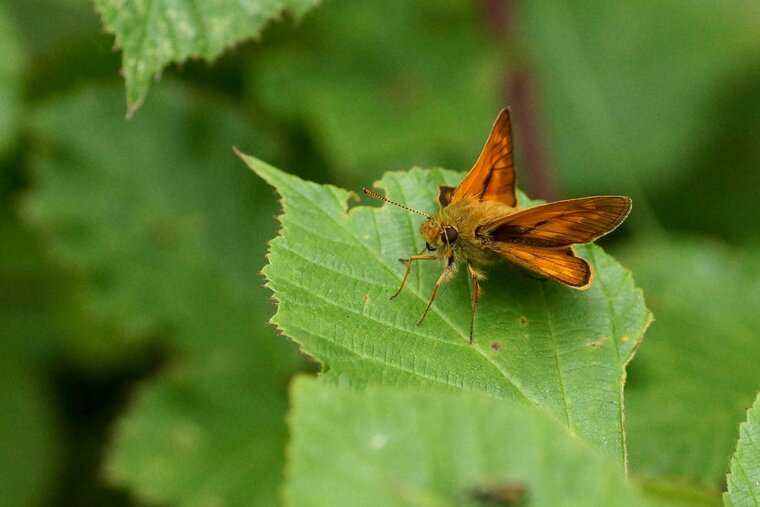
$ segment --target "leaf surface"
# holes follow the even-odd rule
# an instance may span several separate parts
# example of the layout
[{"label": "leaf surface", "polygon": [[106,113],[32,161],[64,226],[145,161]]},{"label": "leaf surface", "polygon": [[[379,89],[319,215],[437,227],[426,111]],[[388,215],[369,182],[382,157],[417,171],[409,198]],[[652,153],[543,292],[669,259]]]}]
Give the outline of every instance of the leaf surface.
[{"label": "leaf surface", "polygon": [[116,36],[116,46],[123,51],[123,72],[126,82],[126,91],[129,115],[139,107],[147,93],[150,84],[168,63],[180,63],[190,58],[201,58],[213,60],[229,47],[251,37],[257,37],[269,22],[280,17],[285,10],[299,17],[316,4],[319,0],[246,0],[235,2],[220,0],[96,0],[95,4],[103,19],[103,23],[107,30]]},{"label": "leaf surface", "polygon": [[760,505],[760,395],[758,395],[753,405],[747,412],[746,419],[739,428],[739,439],[735,453],[731,460],[731,471],[728,477],[728,490],[724,497],[725,505],[732,507],[752,505]]},{"label": "leaf surface", "polygon": [[622,466],[601,455],[546,414],[518,402],[499,400],[472,393],[436,390],[402,389],[374,386],[361,393],[308,378],[300,378],[292,388],[293,409],[289,419],[293,439],[289,459],[285,495],[286,505],[381,506],[428,505],[432,506],[491,505],[477,500],[478,495],[503,486],[523,489],[523,505],[542,506],[599,505],[615,507],[646,504],[625,480]]},{"label": "leaf surface", "polygon": [[[651,319],[639,290],[635,288],[630,274],[598,247],[578,249],[593,264],[597,279],[591,290],[580,292],[550,282],[533,279],[520,270],[499,266],[491,269],[477,317],[474,345],[468,345],[470,298],[467,282],[461,275],[443,287],[424,325],[416,326],[441,267],[432,263],[415,266],[403,292],[394,302],[387,299],[398,287],[405,267],[397,259],[420,251],[424,244],[418,229],[423,218],[390,205],[379,208],[361,206],[348,210],[346,201],[352,194],[332,186],[320,186],[284,173],[256,159],[243,156],[247,164],[281,193],[283,209],[281,234],[272,241],[264,273],[279,305],[273,322],[322,363],[327,380],[361,387],[369,383],[432,385],[485,393],[499,399],[515,399],[544,408],[618,460],[624,460],[622,389],[625,368]],[[433,212],[438,184],[455,184],[462,176],[450,171],[414,169],[408,172],[388,173],[378,185],[386,191],[389,198],[417,209]]]}]

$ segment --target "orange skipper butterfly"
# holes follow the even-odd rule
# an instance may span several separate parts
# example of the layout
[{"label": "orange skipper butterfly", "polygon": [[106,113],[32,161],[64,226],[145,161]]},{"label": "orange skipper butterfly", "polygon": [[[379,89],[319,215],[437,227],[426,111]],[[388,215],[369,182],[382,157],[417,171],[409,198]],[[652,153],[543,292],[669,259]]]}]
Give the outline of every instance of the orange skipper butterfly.
[{"label": "orange skipper butterfly", "polygon": [[400,287],[391,299],[401,292],[414,261],[438,260],[444,268],[434,287],[428,304],[418,323],[422,323],[435,299],[439,287],[453,276],[459,264],[465,264],[473,284],[470,326],[470,344],[473,339],[474,319],[480,295],[481,266],[502,259],[506,259],[528,270],[576,289],[586,289],[592,284],[592,267],[573,251],[572,245],[590,243],[618,227],[628,215],[632,206],[631,198],[623,196],[598,196],[558,201],[525,209],[520,208],[516,199],[510,114],[508,109],[503,109],[497,118],[487,141],[476,163],[456,188],[443,185],[439,187],[438,202],[440,210],[432,215],[395,203],[365,188],[366,194],[428,217],[420,229],[426,245],[419,253],[401,261],[407,264]]}]

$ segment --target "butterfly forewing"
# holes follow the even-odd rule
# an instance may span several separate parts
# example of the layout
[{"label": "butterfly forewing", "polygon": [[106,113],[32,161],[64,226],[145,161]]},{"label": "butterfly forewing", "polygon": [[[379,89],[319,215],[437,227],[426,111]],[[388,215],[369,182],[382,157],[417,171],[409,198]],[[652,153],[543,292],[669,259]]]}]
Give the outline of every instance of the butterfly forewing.
[{"label": "butterfly forewing", "polygon": [[503,243],[499,243],[494,246],[494,250],[502,256],[524,268],[572,287],[582,289],[588,288],[591,284],[592,276],[591,268],[585,260],[576,256],[571,247],[559,248],[546,248],[527,245]]},{"label": "butterfly forewing", "polygon": [[515,174],[513,164],[513,154],[511,128],[509,110],[503,109],[499,115],[493,127],[490,135],[476,163],[456,189],[449,193],[448,188],[439,190],[439,202],[444,207],[450,203],[460,200],[467,196],[473,196],[478,198],[482,201],[496,201],[513,207],[517,205],[515,190]]},{"label": "butterfly forewing", "polygon": [[491,241],[497,243],[501,242],[546,247],[557,247],[588,243],[612,231],[626,218],[631,208],[631,201],[628,197],[618,196],[599,196],[560,201],[534,207],[511,214],[483,226],[482,231]]}]

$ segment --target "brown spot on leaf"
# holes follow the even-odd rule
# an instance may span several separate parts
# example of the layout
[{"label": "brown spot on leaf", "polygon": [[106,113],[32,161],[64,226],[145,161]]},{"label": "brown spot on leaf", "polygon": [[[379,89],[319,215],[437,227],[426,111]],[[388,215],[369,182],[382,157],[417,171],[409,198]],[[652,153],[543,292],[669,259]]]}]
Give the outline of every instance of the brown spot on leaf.
[{"label": "brown spot on leaf", "polygon": [[493,342],[491,345],[491,349],[495,351],[496,351],[500,350],[501,346],[498,342]]},{"label": "brown spot on leaf", "polygon": [[608,337],[602,337],[600,338],[594,342],[589,343],[589,347],[594,348],[595,348],[602,345],[606,342],[607,338]]},{"label": "brown spot on leaf", "polygon": [[520,324],[524,326],[528,324],[528,320],[525,316],[521,316],[520,319]]}]

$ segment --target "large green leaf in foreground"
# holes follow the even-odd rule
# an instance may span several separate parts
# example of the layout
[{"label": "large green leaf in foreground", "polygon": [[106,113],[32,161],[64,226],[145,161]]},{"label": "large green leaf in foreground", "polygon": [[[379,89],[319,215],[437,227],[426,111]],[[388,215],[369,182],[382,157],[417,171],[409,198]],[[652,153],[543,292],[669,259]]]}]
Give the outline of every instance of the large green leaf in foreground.
[{"label": "large green leaf in foreground", "polygon": [[[402,294],[394,302],[387,299],[398,288],[404,269],[397,259],[418,252],[424,244],[418,232],[422,217],[389,205],[380,208],[361,206],[347,211],[349,192],[332,186],[320,186],[286,174],[250,156],[243,159],[282,195],[281,235],[272,241],[265,274],[279,304],[273,322],[323,364],[326,379],[359,387],[368,383],[436,385],[481,392],[497,398],[515,399],[546,408],[572,428],[621,461],[624,456],[622,389],[626,363],[630,360],[650,319],[640,291],[635,288],[630,274],[597,247],[579,249],[596,269],[596,282],[590,290],[582,293],[548,281],[538,281],[517,269],[492,267],[476,321],[474,345],[468,345],[470,299],[467,281],[461,275],[443,288],[425,323],[416,326],[441,267],[433,263],[415,266]],[[461,176],[451,171],[415,169],[405,173],[388,173],[380,183],[390,198],[418,209],[433,211],[438,184],[455,184]]]},{"label": "large green leaf in foreground", "polygon": [[522,498],[532,506],[598,505],[613,506],[645,505],[639,495],[626,483],[622,466],[597,452],[545,414],[517,402],[493,399],[473,393],[372,387],[362,394],[309,378],[300,378],[292,390],[293,411],[289,420],[293,438],[288,467],[285,494],[286,504],[294,506],[396,506],[424,505],[433,506],[494,505],[476,501],[477,495],[505,486],[523,490]]},{"label": "large green leaf in foreground", "polygon": [[731,472],[728,478],[728,490],[724,497],[726,506],[760,505],[760,395],[758,395],[752,408],[748,410],[746,420],[740,427],[740,434],[737,449],[731,461]]},{"label": "large green leaf in foreground", "polygon": [[247,38],[258,36],[265,25],[288,10],[299,16],[316,4],[318,0],[245,0],[233,2],[222,0],[156,0],[152,1],[134,0],[95,0],[95,4],[102,17],[105,28],[116,36],[116,45],[123,50],[123,73],[125,77],[127,100],[130,113],[137,109],[147,93],[151,81],[155,79],[164,66],[172,62],[181,62],[192,57],[200,57],[209,60],[216,58],[227,48]]}]

